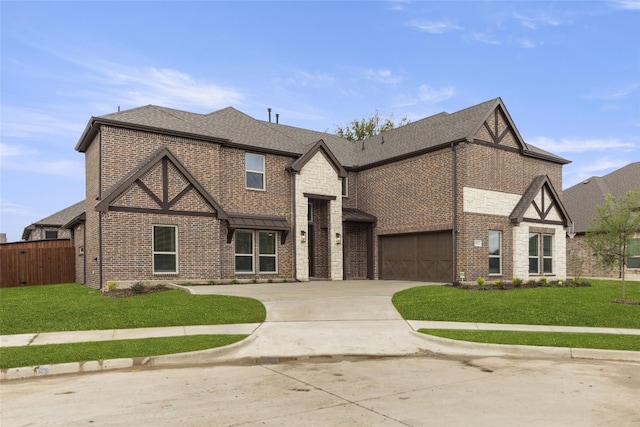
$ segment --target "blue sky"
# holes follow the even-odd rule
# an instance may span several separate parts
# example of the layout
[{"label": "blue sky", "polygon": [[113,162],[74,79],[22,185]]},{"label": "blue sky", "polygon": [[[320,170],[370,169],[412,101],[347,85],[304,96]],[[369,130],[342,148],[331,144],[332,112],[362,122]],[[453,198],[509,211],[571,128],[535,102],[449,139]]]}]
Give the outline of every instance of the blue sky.
[{"label": "blue sky", "polygon": [[640,158],[640,1],[433,2],[429,1],[271,2],[223,2],[207,1],[182,2],[0,1],[1,37],[0,232],[7,233],[9,241],[19,240],[24,227],[84,198],[84,156],[73,149],[90,117],[151,103],[205,114],[231,105],[255,118],[266,120],[268,106],[280,115],[280,123],[323,131],[375,113],[414,121],[443,111],[452,112],[501,96],[522,136],[528,142],[573,161],[564,168],[564,188],[594,175],[601,176]]}]

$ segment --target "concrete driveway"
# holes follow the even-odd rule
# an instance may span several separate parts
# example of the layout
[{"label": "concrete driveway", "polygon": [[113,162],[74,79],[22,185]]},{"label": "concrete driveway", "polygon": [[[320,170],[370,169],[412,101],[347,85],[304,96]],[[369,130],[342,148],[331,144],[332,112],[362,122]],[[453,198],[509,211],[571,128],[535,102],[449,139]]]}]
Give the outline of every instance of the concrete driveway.
[{"label": "concrete driveway", "polygon": [[405,289],[424,285],[424,283],[404,281],[362,281],[315,281],[299,283],[281,283],[213,286],[196,286],[187,288],[194,294],[212,294],[250,297],[259,300],[265,305],[267,312],[266,322],[332,321],[375,320],[403,320],[391,302],[391,297],[396,293]]}]

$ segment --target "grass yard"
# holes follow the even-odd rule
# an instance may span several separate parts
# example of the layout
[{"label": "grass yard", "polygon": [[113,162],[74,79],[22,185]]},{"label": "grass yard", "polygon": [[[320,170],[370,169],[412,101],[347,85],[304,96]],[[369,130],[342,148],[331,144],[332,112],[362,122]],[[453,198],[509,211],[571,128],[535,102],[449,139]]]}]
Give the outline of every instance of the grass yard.
[{"label": "grass yard", "polygon": [[[611,303],[621,297],[621,282],[616,280],[590,280],[591,287],[563,288],[540,288],[499,291],[472,291],[442,286],[426,286],[408,289],[393,296],[394,305],[405,319],[416,320],[449,321],[489,323],[578,326],[640,329],[640,305],[628,305]],[[500,331],[421,329],[420,332],[451,339],[484,343],[530,345],[577,348],[587,348],[640,351],[640,335],[626,335],[579,333]],[[627,299],[640,300],[640,282],[627,282]]]},{"label": "grass yard", "polygon": [[[81,330],[121,329],[129,328],[246,323],[260,323],[266,319],[266,308],[256,299],[229,296],[207,295],[192,295],[180,290],[174,290],[140,295],[128,298],[113,298],[102,296],[101,291],[76,284],[55,285],[0,289],[0,335]],[[0,368],[7,368],[104,359],[139,357],[195,351],[228,345],[246,338],[246,335],[198,335],[172,337],[19,347],[0,347]]]},{"label": "grass yard", "polygon": [[0,347],[0,369],[30,366],[36,366],[72,362],[140,357],[161,355],[201,350],[225,346],[239,341],[247,337],[245,335],[195,335],[174,337],[108,341],[19,347]]},{"label": "grass yard", "polygon": [[266,311],[262,303],[254,299],[238,297],[213,295],[192,295],[180,290],[172,290],[126,298],[112,298],[102,296],[101,291],[77,284],[55,285],[0,289],[0,335],[81,330],[119,329],[149,327],[246,323],[259,323],[265,321]]},{"label": "grass yard", "polygon": [[[621,283],[616,280],[590,280],[592,287],[560,288],[549,288],[545,287],[499,291],[472,291],[446,286],[426,286],[408,289],[398,293],[392,298],[396,308],[405,319],[416,320],[449,321],[518,324],[576,326],[624,328],[640,329],[640,305],[615,304],[610,301],[621,297]],[[626,286],[627,299],[640,300],[640,282],[629,282]]]},{"label": "grass yard", "polygon": [[420,329],[418,332],[450,339],[483,343],[506,344],[575,348],[587,348],[617,350],[640,351],[640,336],[634,335],[618,335],[591,333],[567,333],[543,332],[497,331],[459,330],[433,329]]}]

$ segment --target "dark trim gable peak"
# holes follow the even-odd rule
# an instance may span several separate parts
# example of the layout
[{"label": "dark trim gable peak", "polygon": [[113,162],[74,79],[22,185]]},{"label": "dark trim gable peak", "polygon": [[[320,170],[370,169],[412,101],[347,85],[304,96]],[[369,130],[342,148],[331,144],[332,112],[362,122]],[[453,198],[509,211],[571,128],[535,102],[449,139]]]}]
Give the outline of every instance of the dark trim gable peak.
[{"label": "dark trim gable peak", "polygon": [[[217,216],[219,220],[227,219],[227,214],[222,208],[194,177],[190,172],[173,154],[168,148],[164,147],[157,151],[113,188],[96,206],[96,210],[101,212],[112,211],[119,211],[143,213],[150,213],[204,216]],[[112,205],[115,201],[127,192],[134,185],[147,194],[157,207],[153,208],[122,206]],[[197,192],[202,199],[213,209],[216,213],[185,210],[177,210],[173,209],[184,197],[192,191]],[[187,184],[179,193],[170,199],[168,178],[169,172],[169,163],[186,179]],[[160,163],[162,170],[162,194],[157,194],[144,183],[142,178]]]},{"label": "dark trim gable peak", "polygon": [[[559,197],[549,179],[547,175],[539,175],[534,179],[513,210],[510,216],[511,222],[516,225],[524,221],[528,222],[545,223],[561,225],[568,227],[571,220]],[[561,221],[548,219],[549,214],[555,209],[561,218]],[[527,217],[525,216],[530,207],[533,207],[538,217]],[[537,195],[540,194],[540,199],[536,200]]]},{"label": "dark trim gable peak", "polygon": [[287,168],[290,172],[299,173],[308,162],[314,157],[317,152],[322,151],[335,169],[339,177],[343,178],[347,177],[347,172],[323,140],[320,139],[308,150],[301,156],[292,162]]}]

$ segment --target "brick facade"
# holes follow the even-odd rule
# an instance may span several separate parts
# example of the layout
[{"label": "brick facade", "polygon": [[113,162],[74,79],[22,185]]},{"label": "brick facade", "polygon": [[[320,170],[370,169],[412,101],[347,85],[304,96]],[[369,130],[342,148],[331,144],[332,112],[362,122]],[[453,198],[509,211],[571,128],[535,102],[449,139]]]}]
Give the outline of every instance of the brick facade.
[{"label": "brick facade", "polygon": [[[523,144],[500,103],[473,135],[427,149],[416,147],[418,151],[366,165],[348,167],[348,196],[342,197],[342,178],[347,173],[323,140],[310,149],[295,145],[303,155],[258,146],[272,127],[258,125],[242,135],[258,143],[241,146],[244,140],[217,142],[204,135],[170,132],[100,123],[94,138],[81,146],[86,156],[87,185],[84,266],[85,283],[102,288],[109,282],[125,284],[137,281],[202,282],[224,280],[310,279],[310,275],[330,279],[379,277],[378,247],[380,238],[402,234],[436,232],[452,235],[454,257],[451,281],[464,271],[467,281],[482,277],[510,279],[526,272],[526,239],[531,227],[546,227],[554,232],[554,271],[559,278],[565,275],[564,231],[561,217],[546,218],[554,224],[520,222],[515,225],[509,216],[536,177],[545,176],[560,198],[562,185],[562,161],[549,160],[543,155],[525,155]],[[235,229],[225,215],[275,217],[291,226],[289,232],[277,229],[277,273],[258,273],[257,240],[254,244],[254,273],[235,272]],[[175,225],[177,232],[177,273],[153,274],[153,225]],[[249,152],[264,157],[264,189],[245,188],[245,157]],[[488,236],[490,229],[502,232],[502,274],[488,277]],[[357,209],[376,218],[375,224],[343,222],[343,208]],[[169,210],[157,211],[160,196],[177,201]],[[166,149],[173,159],[161,165],[153,155]],[[289,149],[285,127],[274,138]],[[382,146],[363,145],[362,158]],[[256,241],[259,229],[251,228]]]}]

